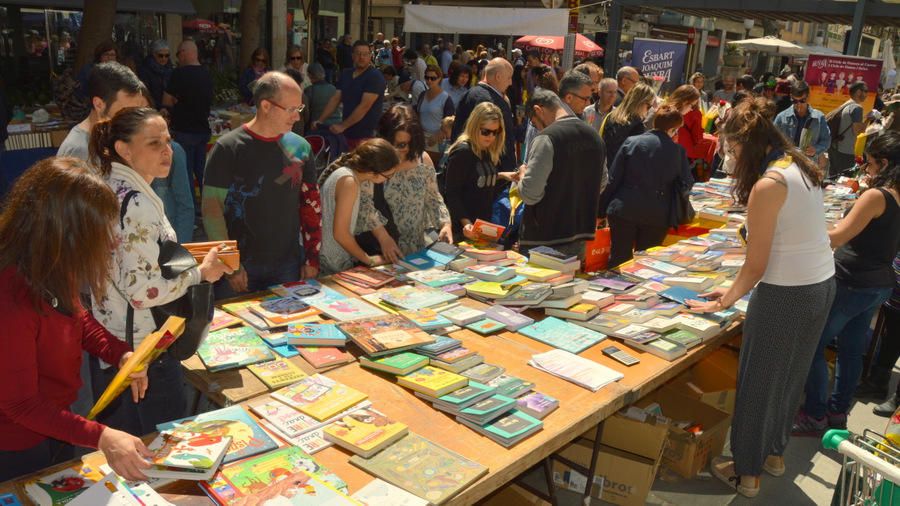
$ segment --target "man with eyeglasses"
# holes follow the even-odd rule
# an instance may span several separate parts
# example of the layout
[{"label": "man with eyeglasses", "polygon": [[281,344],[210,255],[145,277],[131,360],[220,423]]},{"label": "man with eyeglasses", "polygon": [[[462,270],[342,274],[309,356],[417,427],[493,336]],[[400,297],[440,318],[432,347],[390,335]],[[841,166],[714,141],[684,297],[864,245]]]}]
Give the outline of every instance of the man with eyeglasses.
[{"label": "man with eyeglasses", "polygon": [[342,108],[343,121],[328,128],[332,133],[345,135],[350,151],[367,139],[372,138],[382,111],[386,82],[383,73],[372,65],[372,55],[367,42],[358,39],[353,45],[352,53],[353,61],[353,68],[343,70],[340,78],[338,90],[328,103],[320,115],[310,126],[315,129],[329,117],[340,104]]},{"label": "man with eyeglasses", "polygon": [[625,95],[640,81],[640,76],[638,72],[634,67],[624,66],[619,69],[616,74],[616,78],[618,87],[617,92],[617,96],[615,106],[619,106]]},{"label": "man with eyeglasses", "polygon": [[797,81],[791,88],[790,94],[792,106],[778,114],[774,121],[775,126],[801,150],[814,161],[818,161],[820,155],[826,152],[831,142],[831,133],[823,113],[809,105],[808,100],[810,92],[809,87],[805,81]]},{"label": "man with eyeglasses", "polygon": [[587,75],[576,70],[572,70],[565,74],[559,84],[559,96],[563,103],[571,114],[581,118],[584,111],[591,103],[592,97],[592,79]]},{"label": "man with eyeglasses", "polygon": [[185,41],[180,44],[177,55],[179,66],[173,72],[163,97],[163,105],[172,109],[170,128],[173,139],[184,148],[187,158],[187,167],[196,179],[198,187],[202,187],[206,157],[206,148],[211,136],[208,120],[213,97],[213,83],[211,74],[199,61],[197,45],[192,41]]},{"label": "man with eyeglasses", "polygon": [[153,42],[150,48],[150,53],[146,58],[138,70],[138,75],[141,80],[147,87],[153,100],[152,107],[159,108],[163,108],[163,95],[165,90],[168,85],[173,69],[171,62],[171,58],[169,45],[167,41],[162,38]]},{"label": "man with eyeglasses", "polygon": [[217,298],[224,298],[245,292],[262,290],[272,285],[314,277],[318,274],[321,233],[321,208],[315,165],[310,162],[311,147],[307,141],[290,130],[304,109],[301,89],[294,79],[282,72],[268,72],[256,81],[253,91],[253,102],[257,109],[255,118],[221,137],[210,152],[203,195],[203,222],[210,241],[237,240],[241,256],[240,269],[216,285]]}]

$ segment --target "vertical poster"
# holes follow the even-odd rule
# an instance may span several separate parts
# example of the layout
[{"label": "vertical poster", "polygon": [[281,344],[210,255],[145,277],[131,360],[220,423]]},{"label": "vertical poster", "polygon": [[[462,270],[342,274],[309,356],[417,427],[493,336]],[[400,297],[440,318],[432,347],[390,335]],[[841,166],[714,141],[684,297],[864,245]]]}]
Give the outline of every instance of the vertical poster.
[{"label": "vertical poster", "polygon": [[833,56],[810,54],[805,72],[805,79],[810,88],[809,105],[826,114],[839,107],[849,99],[849,87],[853,82],[862,81],[867,85],[869,93],[862,105],[866,114],[873,108],[883,63],[881,60],[850,56]]},{"label": "vertical poster", "polygon": [[681,41],[662,40],[639,38],[634,38],[632,53],[632,66],[638,70],[643,76],[662,78],[662,85],[657,89],[664,94],[669,93],[682,83],[683,73],[687,48],[687,42]]}]

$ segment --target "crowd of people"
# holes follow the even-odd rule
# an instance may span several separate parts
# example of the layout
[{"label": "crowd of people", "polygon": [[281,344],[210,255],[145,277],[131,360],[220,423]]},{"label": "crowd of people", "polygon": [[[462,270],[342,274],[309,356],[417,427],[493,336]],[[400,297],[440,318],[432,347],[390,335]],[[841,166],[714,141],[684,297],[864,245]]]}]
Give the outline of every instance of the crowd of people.
[{"label": "crowd of people", "polygon": [[[609,79],[601,66],[587,60],[564,72],[547,63],[540,52],[512,50],[511,58],[461,50],[448,43],[416,50],[401,47],[398,40],[350,43],[343,38],[330,61],[322,53],[309,65],[297,47],[287,51],[284,70],[273,71],[266,51],[257,50],[241,79],[241,95],[256,108],[253,119],[218,138],[207,157],[209,104],[205,74],[190,40],[178,47],[179,65],[162,86],[113,61],[93,65],[85,85],[91,113],[70,131],[57,156],[37,163],[16,182],[0,215],[0,311],[8,325],[8,351],[0,361],[0,378],[7,381],[0,400],[0,481],[42,467],[67,455],[58,442],[102,449],[114,470],[128,479],[142,478],[146,449],[136,437],[185,414],[180,364],[165,354],[133,383],[131,398],[123,398],[95,422],[81,418],[134,347],[157,326],[149,309],[176,299],[198,283],[213,283],[220,299],[275,285],[398,260],[437,240],[451,243],[474,238],[477,219],[511,224],[515,233],[503,239],[522,253],[541,245],[583,258],[586,244],[606,221],[612,238],[610,268],[632,259],[633,252],[662,244],[669,229],[685,222],[680,202],[700,176],[701,113],[710,106],[702,73],[662,98],[635,68],[621,67]],[[846,160],[845,141],[866,130],[861,105],[868,91],[862,83],[851,84],[849,100],[829,117],[808,106],[809,88],[796,77],[787,88],[788,107],[746,77],[725,80],[711,98],[728,103],[716,123],[715,165],[733,178],[735,203],[747,207],[747,259],[732,287],[703,294],[689,305],[698,312],[724,311],[752,290],[745,326],[732,435],[733,458],[714,460],[713,473],[745,495],[756,495],[761,473],[784,473],[783,453],[790,435],[843,426],[861,370],[862,349],[871,315],[893,294],[896,309],[900,266],[900,121],[887,121],[868,143],[863,164],[868,189],[834,229],[826,229],[822,186],[826,179],[856,165]],[[237,240],[242,264],[234,271],[218,260],[216,247],[195,267],[173,277],[163,276],[159,259],[161,242],[192,240],[196,212],[202,219],[202,233],[211,241]],[[823,349],[838,336],[838,378],[830,397]],[[320,172],[313,137],[333,148],[330,163]],[[498,206],[514,194],[524,208]],[[871,378],[884,390],[884,367]],[[168,47],[155,48],[161,61]]]}]

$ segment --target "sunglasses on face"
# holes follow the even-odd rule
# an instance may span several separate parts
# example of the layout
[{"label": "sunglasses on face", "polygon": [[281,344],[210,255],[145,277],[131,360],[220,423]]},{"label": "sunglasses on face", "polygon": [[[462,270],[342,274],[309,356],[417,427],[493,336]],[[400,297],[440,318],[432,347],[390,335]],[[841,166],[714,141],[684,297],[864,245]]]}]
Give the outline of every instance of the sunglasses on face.
[{"label": "sunglasses on face", "polygon": [[494,130],[490,129],[482,128],[480,130],[480,135],[487,137],[497,137],[502,131],[502,129],[498,129]]},{"label": "sunglasses on face", "polygon": [[430,75],[432,76],[425,76],[424,80],[425,79],[427,81],[437,81],[439,78],[436,76]]},{"label": "sunglasses on face", "polygon": [[156,54],[156,57],[159,58],[164,58],[168,59],[170,56],[171,55],[167,53],[165,54]]},{"label": "sunglasses on face", "polygon": [[301,56],[293,56],[289,59],[292,61],[296,61],[298,60],[302,61],[304,58]]}]

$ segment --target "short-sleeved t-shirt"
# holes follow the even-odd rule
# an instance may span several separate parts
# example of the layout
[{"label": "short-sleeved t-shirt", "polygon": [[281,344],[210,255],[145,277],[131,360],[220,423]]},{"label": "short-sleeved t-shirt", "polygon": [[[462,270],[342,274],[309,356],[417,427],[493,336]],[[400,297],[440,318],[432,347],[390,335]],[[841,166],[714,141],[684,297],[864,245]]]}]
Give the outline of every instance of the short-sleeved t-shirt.
[{"label": "short-sleeved t-shirt", "polygon": [[856,137],[851,127],[853,123],[863,122],[863,108],[855,102],[850,102],[841,112],[841,119],[838,133],[843,133],[843,139],[838,142],[838,151],[845,154],[852,154],[856,151],[854,149]]},{"label": "short-sleeved t-shirt", "polygon": [[344,118],[349,117],[361,102],[364,93],[373,93],[377,96],[376,100],[369,110],[359,122],[345,130],[344,135],[349,138],[356,139],[373,137],[376,126],[381,115],[386,83],[382,73],[374,67],[370,67],[359,76],[353,77],[353,69],[345,69],[342,74],[340,82],[341,99]]},{"label": "short-sleeved t-shirt", "polygon": [[213,84],[211,74],[201,65],[188,65],[190,66],[179,67],[173,70],[166,92],[178,100],[172,110],[171,129],[175,131],[191,133],[210,133],[208,119],[213,96]]},{"label": "short-sleeved t-shirt", "polygon": [[229,238],[237,240],[242,259],[250,262],[275,265],[279,262],[300,258],[301,244],[299,206],[301,182],[316,184],[316,172],[313,164],[307,164],[311,150],[309,143],[301,137],[290,132],[275,138],[263,138],[243,126],[221,137],[212,149],[206,165],[205,185],[227,189],[225,204],[225,217]]},{"label": "short-sleeved t-shirt", "polygon": [[90,137],[89,133],[78,125],[74,125],[58,149],[57,156],[71,156],[86,161],[89,159],[89,147]]}]

